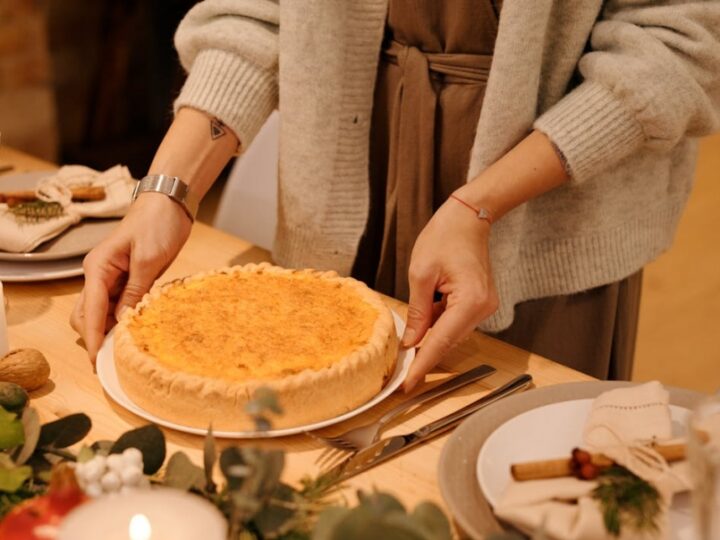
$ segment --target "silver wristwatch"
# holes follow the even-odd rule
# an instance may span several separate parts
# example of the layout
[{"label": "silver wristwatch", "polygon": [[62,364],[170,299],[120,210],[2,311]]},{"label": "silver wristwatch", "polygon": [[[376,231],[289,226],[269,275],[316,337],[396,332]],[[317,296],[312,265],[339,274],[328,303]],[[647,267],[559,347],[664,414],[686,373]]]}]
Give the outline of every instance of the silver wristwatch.
[{"label": "silver wristwatch", "polygon": [[165,194],[180,205],[194,223],[199,204],[199,200],[197,196],[191,192],[187,184],[186,184],[177,177],[164,175],[150,175],[146,176],[137,182],[132,195],[132,201],[136,200],[141,193],[148,192],[155,192]]}]

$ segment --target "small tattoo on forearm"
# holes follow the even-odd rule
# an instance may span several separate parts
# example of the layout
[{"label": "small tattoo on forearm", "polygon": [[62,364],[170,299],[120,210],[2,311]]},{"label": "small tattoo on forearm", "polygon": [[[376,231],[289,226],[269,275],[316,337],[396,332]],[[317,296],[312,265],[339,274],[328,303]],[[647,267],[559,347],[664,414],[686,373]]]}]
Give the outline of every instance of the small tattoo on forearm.
[{"label": "small tattoo on forearm", "polygon": [[226,129],[224,125],[220,120],[216,118],[212,118],[210,124],[210,129],[211,139],[215,140],[222,137],[226,134]]}]

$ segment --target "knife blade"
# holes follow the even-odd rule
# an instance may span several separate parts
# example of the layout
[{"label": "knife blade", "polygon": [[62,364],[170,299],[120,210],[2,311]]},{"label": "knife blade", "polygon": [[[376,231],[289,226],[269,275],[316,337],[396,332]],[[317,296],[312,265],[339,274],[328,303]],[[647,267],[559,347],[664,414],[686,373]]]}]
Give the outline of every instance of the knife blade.
[{"label": "knife blade", "polygon": [[508,395],[524,389],[532,383],[532,376],[527,373],[516,377],[504,385],[464,407],[452,413],[430,423],[408,434],[387,437],[350,456],[344,461],[323,474],[334,483],[341,482],[389,460],[415,446],[451,429],[468,416]]}]

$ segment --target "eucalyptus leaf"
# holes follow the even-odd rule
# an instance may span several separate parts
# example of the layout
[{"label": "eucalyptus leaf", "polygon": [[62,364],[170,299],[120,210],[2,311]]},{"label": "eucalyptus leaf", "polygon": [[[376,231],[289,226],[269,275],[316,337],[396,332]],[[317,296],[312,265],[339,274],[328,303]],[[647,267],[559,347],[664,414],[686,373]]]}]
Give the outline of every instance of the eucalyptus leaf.
[{"label": "eucalyptus leaf", "polygon": [[419,523],[421,527],[427,531],[433,539],[442,540],[452,540],[452,534],[450,524],[447,518],[438,506],[429,502],[421,502],[416,506],[411,515],[414,520]]},{"label": "eucalyptus leaf", "polygon": [[398,511],[378,512],[369,505],[361,503],[359,506],[350,510],[334,522],[332,527],[328,528],[321,540],[365,540],[369,538],[381,538],[385,540],[427,540],[428,538],[423,532],[419,525],[414,524],[407,514]]},{"label": "eucalyptus leaf", "polygon": [[[33,477],[37,482],[46,483],[49,479],[50,474],[52,467],[51,463],[48,461],[42,453],[35,451],[26,463],[33,469]],[[47,477],[44,476],[47,472]]]},{"label": "eucalyptus leaf", "polygon": [[243,519],[249,518],[257,513],[261,507],[261,503],[255,498],[245,493],[238,491],[234,491],[230,493],[230,498],[234,508],[238,515]]},{"label": "eucalyptus leaf", "polygon": [[19,490],[28,479],[32,477],[33,471],[31,467],[26,465],[16,466],[11,461],[11,466],[8,467],[4,464],[0,464],[0,492],[10,493],[14,493]]},{"label": "eucalyptus leaf", "polygon": [[25,440],[23,427],[22,423],[15,413],[8,412],[4,408],[0,407],[0,450],[10,449],[23,445]]},{"label": "eucalyptus leaf", "polygon": [[178,451],[171,456],[166,466],[165,474],[163,483],[165,486],[187,491],[191,489],[202,490],[205,478],[203,469],[193,464],[186,454]]},{"label": "eucalyptus leaf", "polygon": [[37,446],[41,447],[66,448],[82,440],[90,431],[92,424],[90,418],[83,413],[75,413],[46,424],[42,425]]},{"label": "eucalyptus leaf", "polygon": [[333,536],[334,532],[350,512],[350,508],[336,507],[329,507],[322,511],[314,528],[312,536],[313,540],[332,540],[337,537]]},{"label": "eucalyptus leaf", "polygon": [[204,441],[203,456],[203,461],[205,477],[205,489],[210,493],[214,493],[216,490],[216,486],[213,480],[213,473],[214,467],[217,457],[216,447],[212,429],[212,425],[210,425]]},{"label": "eucalyptus leaf", "polygon": [[360,491],[357,494],[361,506],[371,508],[375,513],[382,514],[387,514],[393,512],[405,513],[405,509],[398,499],[388,493],[378,492],[367,493]]},{"label": "eucalyptus leaf", "polygon": [[259,458],[256,475],[257,479],[257,484],[256,492],[259,497],[266,497],[276,491],[279,486],[281,477],[285,462],[284,452],[279,450],[259,451]]},{"label": "eucalyptus leaf", "polygon": [[114,441],[108,440],[98,440],[93,443],[90,448],[95,454],[107,456],[110,452],[110,451],[114,444]]},{"label": "eucalyptus leaf", "polygon": [[136,448],[141,451],[143,456],[144,474],[151,475],[158,471],[164,462],[166,455],[166,444],[163,432],[156,425],[147,425],[124,433],[112,446],[110,450],[110,454],[121,453],[128,448]]},{"label": "eucalyptus leaf", "polygon": [[87,462],[91,460],[95,457],[95,453],[92,448],[85,445],[83,445],[78,453],[77,458],[77,463],[83,463]]},{"label": "eucalyptus leaf", "polygon": [[248,414],[253,417],[262,416],[267,412],[272,412],[276,414],[282,414],[282,409],[278,401],[276,393],[271,389],[267,387],[260,387],[253,393],[252,400],[248,402],[245,409]]},{"label": "eucalyptus leaf", "polygon": [[[276,537],[280,534],[285,532],[286,525],[290,524],[295,514],[295,510],[292,506],[295,492],[291,487],[285,484],[280,484],[273,494],[271,501],[266,505],[257,513],[252,518],[253,523],[264,537]],[[281,502],[288,504],[277,504]]]},{"label": "eucalyptus leaf", "polygon": [[23,411],[21,422],[23,426],[25,441],[23,445],[15,457],[15,462],[19,465],[23,464],[28,460],[35,450],[40,437],[40,423],[37,411],[33,408],[28,408]]},{"label": "eucalyptus leaf", "polygon": [[245,459],[239,448],[235,447],[227,447],[221,452],[219,460],[220,468],[227,481],[228,489],[233,490],[239,489],[243,484],[246,474],[238,474],[239,467],[246,467]]}]

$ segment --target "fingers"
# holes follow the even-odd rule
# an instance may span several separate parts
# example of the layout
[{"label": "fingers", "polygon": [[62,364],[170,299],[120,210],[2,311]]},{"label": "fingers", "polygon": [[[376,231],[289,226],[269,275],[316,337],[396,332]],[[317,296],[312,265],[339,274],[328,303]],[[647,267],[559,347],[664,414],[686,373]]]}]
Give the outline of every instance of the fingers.
[{"label": "fingers", "polygon": [[85,290],[83,289],[80,294],[71,314],[70,320],[70,324],[73,329],[79,334],[83,336],[84,329],[83,314],[83,304],[84,300]]},{"label": "fingers", "polygon": [[133,254],[130,263],[129,275],[124,287],[118,299],[115,311],[116,320],[125,309],[134,307],[148,291],[159,274],[163,266],[152,259],[145,258],[140,255]]},{"label": "fingers", "polygon": [[81,304],[82,313],[78,315],[82,330],[81,335],[83,336],[90,360],[94,364],[100,347],[104,338],[109,302],[109,287],[107,283],[113,283],[118,276],[107,275],[107,272],[86,257],[84,264],[85,270],[85,284],[82,295]]},{"label": "fingers", "polygon": [[406,327],[401,343],[403,347],[411,347],[420,342],[432,323],[433,319],[433,299],[436,283],[431,272],[411,267],[409,274],[409,288],[410,288]]},{"label": "fingers", "polygon": [[441,313],[418,352],[403,386],[405,392],[411,391],[424,377],[447,353],[452,347],[470,335],[477,325],[488,316],[496,310],[497,300],[484,291],[462,294],[458,292],[451,292],[447,308]]}]

